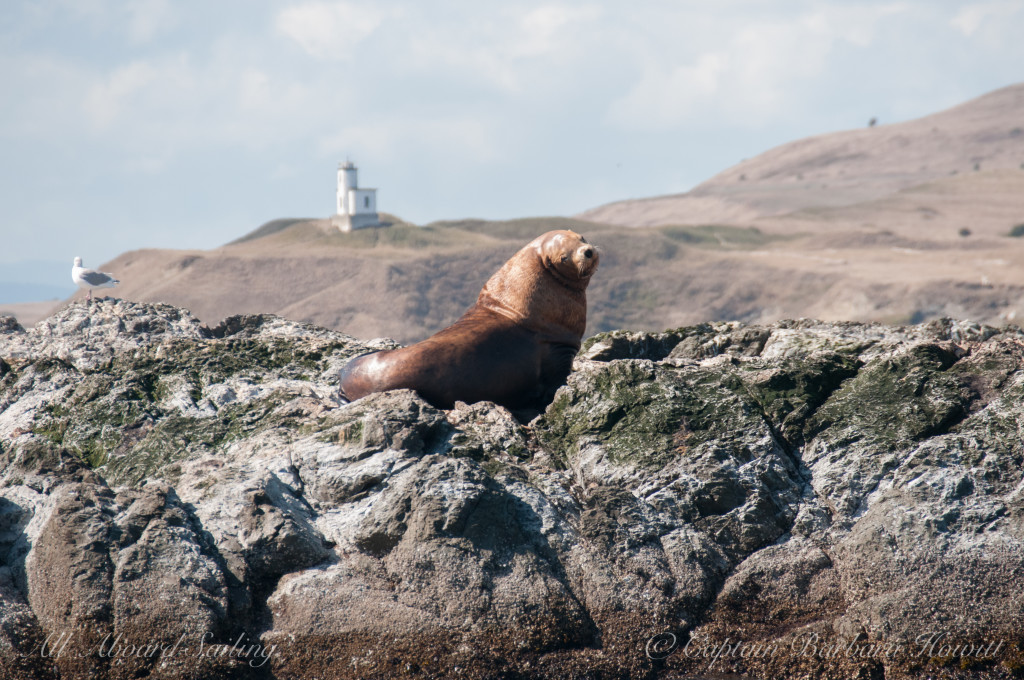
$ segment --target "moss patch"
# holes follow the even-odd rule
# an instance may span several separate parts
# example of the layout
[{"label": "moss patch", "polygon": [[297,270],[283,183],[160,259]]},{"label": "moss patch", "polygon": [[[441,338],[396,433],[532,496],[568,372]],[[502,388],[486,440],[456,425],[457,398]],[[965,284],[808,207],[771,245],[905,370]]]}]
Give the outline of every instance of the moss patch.
[{"label": "moss patch", "polygon": [[333,351],[347,347],[344,343],[331,343],[311,349],[301,341],[281,338],[266,340],[228,338],[199,343],[175,343],[160,357],[150,355],[140,358],[118,358],[131,370],[163,376],[172,373],[183,373],[194,378],[200,378],[203,386],[221,382],[231,377],[240,376],[259,381],[270,373],[288,379],[309,379],[310,375],[326,370],[328,358]]},{"label": "moss patch", "polygon": [[124,430],[140,426],[142,422],[160,417],[161,413],[155,402],[159,393],[159,378],[151,374],[140,374],[130,371],[118,380],[106,374],[87,375],[81,380],[64,401],[48,403],[37,413],[33,431],[54,444],[66,448],[94,468],[104,465],[110,452],[121,444]]},{"label": "moss patch", "polygon": [[751,395],[760,405],[768,421],[792,448],[803,444],[803,428],[806,422],[844,381],[856,375],[861,363],[855,356],[833,352],[821,352],[795,360],[785,362],[783,367],[761,370],[759,364],[746,368],[752,373],[744,376],[744,382]]},{"label": "moss patch", "polygon": [[259,432],[281,427],[298,428],[299,423],[292,417],[275,414],[274,410],[284,400],[280,394],[263,399],[228,405],[211,417],[195,418],[176,413],[166,416],[146,431],[137,442],[133,442],[129,448],[110,457],[105,466],[105,475],[112,483],[134,485],[154,476],[174,476],[176,472],[166,475],[159,472],[196,453],[207,453]]},{"label": "moss patch", "polygon": [[735,371],[727,367],[690,367],[682,369],[623,359],[574,377],[572,389],[560,391],[534,429],[548,449],[565,460],[578,455],[581,444],[590,442],[602,445],[612,462],[633,464],[650,469],[661,467],[669,460],[713,440],[719,448],[741,459],[749,459],[750,452],[730,449],[745,448],[741,441],[749,436],[749,430],[763,425],[758,405],[753,402]]},{"label": "moss patch", "polygon": [[904,448],[914,442],[943,431],[966,416],[970,395],[959,376],[946,372],[957,359],[949,348],[933,344],[920,344],[899,355],[874,361],[836,391],[808,422],[803,431],[804,440],[825,436],[832,449],[863,440],[888,451]]},{"label": "moss patch", "polygon": [[[345,343],[327,343],[311,347],[307,341],[279,338],[267,340],[227,338],[222,340],[194,341],[181,340],[142,351],[118,355],[107,365],[81,374],[58,360],[46,359],[31,364],[36,373],[51,377],[60,371],[76,374],[74,389],[60,402],[48,403],[37,412],[33,432],[56,445],[63,447],[94,468],[118,461],[113,473],[118,480],[135,483],[139,476],[125,470],[152,470],[159,460],[177,459],[198,445],[215,446],[246,428],[246,419],[253,414],[266,414],[268,401],[230,405],[212,418],[189,418],[172,409],[168,412],[165,402],[173,390],[180,389],[182,380],[192,401],[199,402],[208,386],[239,376],[257,382],[270,378],[305,380],[326,370],[332,352],[346,347]],[[137,465],[124,457],[145,443],[145,454],[155,462]]]}]

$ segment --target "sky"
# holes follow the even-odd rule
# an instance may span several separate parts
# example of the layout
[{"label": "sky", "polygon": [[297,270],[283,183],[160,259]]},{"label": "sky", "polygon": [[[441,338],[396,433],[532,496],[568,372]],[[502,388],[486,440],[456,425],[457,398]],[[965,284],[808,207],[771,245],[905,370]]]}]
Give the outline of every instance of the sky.
[{"label": "sky", "polygon": [[607,1],[331,0],[5,0],[0,29],[0,272],[24,272],[26,261],[70,261],[78,254],[92,267],[137,248],[214,248],[279,217],[325,217],[333,213],[337,163],[349,158],[359,166],[360,185],[377,188],[378,208],[418,224],[469,217],[492,219],[573,214],[619,199],[683,192],[747,157],[808,135],[917,118],[1024,79],[1024,0],[982,2],[830,0]]}]

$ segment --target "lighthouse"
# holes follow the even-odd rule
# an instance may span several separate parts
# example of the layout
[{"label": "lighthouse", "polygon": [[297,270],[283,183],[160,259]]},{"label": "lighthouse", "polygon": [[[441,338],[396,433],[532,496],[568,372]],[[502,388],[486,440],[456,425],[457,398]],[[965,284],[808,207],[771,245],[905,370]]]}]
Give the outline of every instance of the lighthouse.
[{"label": "lighthouse", "polygon": [[337,175],[336,214],[333,220],[340,230],[346,232],[358,229],[380,226],[380,222],[376,206],[376,189],[370,188],[359,188],[358,183],[358,168],[349,160],[339,165]]}]

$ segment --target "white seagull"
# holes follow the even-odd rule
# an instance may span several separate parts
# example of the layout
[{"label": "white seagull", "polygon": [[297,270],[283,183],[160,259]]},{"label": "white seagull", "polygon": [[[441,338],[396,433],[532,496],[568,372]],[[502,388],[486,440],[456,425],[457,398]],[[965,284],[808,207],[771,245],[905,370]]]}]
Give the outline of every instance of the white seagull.
[{"label": "white seagull", "polygon": [[71,274],[72,279],[79,287],[88,290],[88,300],[92,300],[92,289],[97,288],[112,288],[120,282],[110,274],[89,269],[83,268],[81,257],[75,257]]}]

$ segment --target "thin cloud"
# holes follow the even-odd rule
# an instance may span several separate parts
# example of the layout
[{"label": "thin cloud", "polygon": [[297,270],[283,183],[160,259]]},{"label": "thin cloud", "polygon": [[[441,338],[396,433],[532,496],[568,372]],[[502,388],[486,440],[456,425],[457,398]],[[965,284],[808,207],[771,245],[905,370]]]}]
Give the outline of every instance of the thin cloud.
[{"label": "thin cloud", "polygon": [[398,162],[409,155],[450,159],[457,158],[476,164],[499,161],[507,150],[508,136],[497,121],[477,116],[464,116],[429,119],[402,118],[392,116],[363,124],[351,125],[342,130],[323,137],[318,144],[319,155],[339,158],[346,155],[357,155],[363,158],[372,158],[379,162]]},{"label": "thin cloud", "polygon": [[[972,3],[963,7],[950,21],[950,25],[958,30],[965,36],[969,38],[974,37],[985,28],[998,29],[1005,24],[1005,20],[1021,12],[1022,8],[1021,3],[1015,0],[1003,0],[1005,1]],[[1015,34],[1015,39],[1020,40],[1019,34]]]},{"label": "thin cloud", "polygon": [[101,82],[92,87],[83,106],[96,127],[102,129],[108,128],[121,118],[135,115],[137,111],[139,98],[161,78],[161,73],[153,64],[146,62],[137,62],[118,68]]},{"label": "thin cloud", "polygon": [[293,40],[310,56],[320,59],[338,60],[352,58],[359,43],[373,34],[388,17],[388,13],[368,6],[345,2],[313,2],[287,8],[279,13],[275,22],[278,30]]},{"label": "thin cloud", "polygon": [[560,52],[571,47],[572,43],[579,41],[580,32],[592,28],[602,18],[603,10],[597,6],[574,7],[559,5],[545,5],[528,11],[521,17],[519,35],[512,36],[512,40],[510,52],[515,56],[526,56],[535,57]]},{"label": "thin cloud", "polygon": [[[739,21],[723,13],[708,13],[694,21],[705,35],[693,35],[694,43],[679,38],[675,44],[660,31],[640,64],[640,77],[630,89],[610,104],[604,121],[623,130],[667,131],[693,125],[722,124],[745,128],[762,127],[792,114],[793,103],[800,100],[808,84],[816,82],[830,69],[832,53],[840,43],[863,49],[871,46],[879,23],[906,11],[905,5],[824,8],[782,18]],[[720,47],[697,52],[689,45],[707,42],[707,34],[720,37]],[[694,17],[679,16],[679,26],[689,26]]]},{"label": "thin cloud", "polygon": [[175,27],[178,22],[178,16],[169,0],[133,0],[124,7],[128,15],[127,29],[130,39],[137,44],[142,44],[150,41],[157,35]]}]

